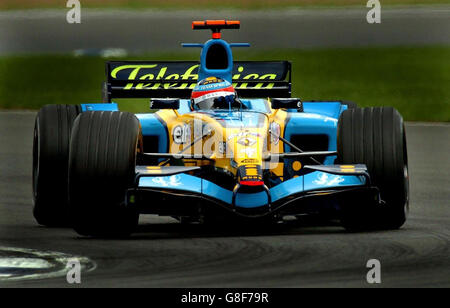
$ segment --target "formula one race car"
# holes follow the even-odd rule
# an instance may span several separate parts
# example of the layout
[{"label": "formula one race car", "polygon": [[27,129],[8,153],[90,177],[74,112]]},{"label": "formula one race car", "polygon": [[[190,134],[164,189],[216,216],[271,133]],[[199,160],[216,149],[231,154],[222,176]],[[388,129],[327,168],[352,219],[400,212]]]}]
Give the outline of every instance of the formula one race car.
[{"label": "formula one race car", "polygon": [[[37,114],[34,134],[33,169],[34,217],[42,225],[71,225],[79,234],[95,236],[120,236],[130,234],[136,227],[140,213],[171,216],[183,221],[217,222],[244,221],[272,222],[282,220],[284,216],[300,216],[310,214],[335,215],[348,230],[399,228],[404,224],[408,209],[409,189],[405,131],[401,115],[391,107],[358,108],[355,103],[343,101],[305,101],[291,97],[291,63],[286,61],[254,62],[233,61],[232,48],[249,46],[244,43],[228,43],[221,39],[221,29],[239,29],[240,21],[209,20],[192,22],[193,29],[212,29],[212,38],[203,44],[184,44],[185,47],[200,47],[200,62],[116,61],[106,63],[107,80],[103,88],[103,102],[77,105],[46,105]],[[119,111],[113,98],[150,98],[150,109],[160,111],[134,115]]]}]

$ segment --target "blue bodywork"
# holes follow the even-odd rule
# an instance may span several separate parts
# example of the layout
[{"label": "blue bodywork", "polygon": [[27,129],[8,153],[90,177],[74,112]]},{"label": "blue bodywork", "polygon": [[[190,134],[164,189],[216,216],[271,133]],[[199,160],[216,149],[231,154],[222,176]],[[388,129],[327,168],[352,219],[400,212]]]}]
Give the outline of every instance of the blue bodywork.
[{"label": "blue bodywork", "polygon": [[[324,171],[311,170],[311,172],[286,179],[276,185],[271,186],[268,190],[251,193],[243,193],[237,192],[233,201],[233,191],[222,187],[208,180],[191,173],[181,173],[164,176],[148,175],[137,177],[137,183],[132,192],[134,194],[140,190],[160,193],[164,195],[186,193],[217,202],[233,210],[237,208],[247,209],[258,208],[275,204],[283,205],[290,202],[296,197],[315,193],[324,195],[323,191],[332,193],[350,188],[362,188],[368,185],[368,177],[358,174],[340,174]],[[339,101],[330,101],[328,102],[303,102],[303,110],[287,109],[289,116],[285,125],[284,138],[290,141],[294,136],[303,135],[317,135],[326,136],[328,141],[327,151],[336,151],[337,124],[340,114],[348,107]],[[244,44],[230,44],[220,39],[212,39],[203,44],[186,44],[185,47],[202,47],[198,72],[198,80],[211,76],[219,77],[232,82],[233,56],[230,48],[248,46]],[[154,113],[135,114],[140,121],[144,138],[151,137],[157,140],[157,148],[159,153],[166,153],[169,147],[167,127],[163,121]],[[214,45],[220,45],[227,51],[228,63],[227,67],[222,69],[208,69],[205,64],[208,50]],[[257,98],[253,99],[240,99],[248,110],[264,113],[270,113],[266,99]],[[82,105],[82,111],[119,111],[116,103],[87,103]],[[190,100],[181,98],[177,112],[182,115],[192,111],[190,107]],[[336,156],[328,156],[323,160],[323,165],[330,166],[335,164]],[[284,143],[284,152],[292,151],[288,145]]]},{"label": "blue bodywork", "polygon": [[[304,111],[291,110],[290,119],[285,128],[285,138],[289,140],[292,135],[307,134],[320,134],[327,135],[329,141],[328,150],[336,151],[336,133],[338,118],[341,112],[347,108],[339,102],[304,102]],[[280,201],[293,195],[319,190],[360,186],[366,185],[366,180],[363,176],[331,174],[319,171],[315,171],[283,182],[269,189],[272,203]],[[141,177],[137,187],[144,188],[162,189],[169,188],[175,191],[182,191],[205,195],[231,205],[233,192],[223,188],[207,180],[187,174],[179,174],[163,177]],[[165,153],[167,145],[167,133],[163,125],[154,114],[136,114],[141,123],[144,135],[156,136],[160,141],[158,150]],[[238,193],[235,202],[235,206],[244,208],[261,207],[268,203],[268,194],[264,192],[252,193]],[[265,100],[261,99],[243,99],[242,102],[251,109],[267,113]],[[181,100],[178,111],[181,115],[189,111],[189,100]],[[334,165],[335,156],[325,158],[324,165]],[[285,145],[285,152],[290,151],[289,146]]]},{"label": "blue bodywork", "polygon": [[[293,135],[306,134],[328,135],[328,150],[336,151],[336,136],[337,124],[339,116],[347,107],[339,102],[303,102],[304,108],[303,113],[296,110],[290,110],[290,118],[286,125],[284,135],[289,141]],[[269,189],[271,203],[281,202],[289,197],[310,192],[325,190],[342,189],[347,187],[366,186],[366,177],[359,175],[342,175],[332,174],[320,171],[314,171],[310,173],[289,179]],[[205,196],[215,199],[224,204],[232,205],[233,192],[217,185],[210,181],[190,174],[178,174],[167,176],[144,176],[139,178],[137,187],[143,189],[155,189],[160,190],[169,189],[173,191],[187,192]],[[163,153],[168,151],[167,129],[162,121],[153,113],[144,113],[136,115],[141,124],[143,136],[157,137],[158,143],[158,151]],[[268,194],[263,192],[255,193],[237,193],[234,206],[242,208],[258,208],[269,204]],[[242,99],[242,101],[249,109],[261,112],[267,112],[266,99]],[[82,111],[91,111],[106,110],[113,111],[118,109],[117,104],[82,104]],[[190,100],[180,100],[179,115],[191,112],[189,105]],[[336,157],[330,156],[324,159],[324,165],[333,165]],[[284,146],[285,153],[291,151],[288,145]]]},{"label": "blue bodywork", "polygon": [[[284,199],[290,196],[317,190],[349,187],[360,186],[366,184],[365,178],[361,176],[350,176],[330,174],[324,172],[317,171],[288,180],[270,189],[271,202],[275,203]],[[179,174],[163,177],[141,177],[138,184],[138,188],[154,188],[159,189],[170,188],[171,190],[188,192],[205,195],[216,199],[226,204],[232,205],[232,200],[233,192],[223,188],[207,180],[194,176],[186,174]],[[235,207],[250,208],[255,208],[267,205],[269,201],[267,193],[263,192],[255,193],[238,193],[235,202]]]}]

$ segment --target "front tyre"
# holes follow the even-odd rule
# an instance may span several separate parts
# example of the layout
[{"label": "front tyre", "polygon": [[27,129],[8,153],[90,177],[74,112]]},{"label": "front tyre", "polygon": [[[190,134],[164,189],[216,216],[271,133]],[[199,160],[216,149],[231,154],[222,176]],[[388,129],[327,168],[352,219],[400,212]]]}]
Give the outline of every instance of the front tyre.
[{"label": "front tyre", "polygon": [[139,120],[131,113],[119,112],[93,111],[83,113],[75,120],[71,139],[69,159],[69,212],[73,227],[78,234],[89,236],[114,237],[127,236],[137,227],[139,214],[136,210],[125,206],[125,191],[133,185],[135,176],[136,156],[140,132]]},{"label": "front tyre", "polygon": [[40,109],[36,117],[33,140],[33,158],[32,177],[33,199],[34,203],[33,214],[37,222],[42,225],[49,226],[68,226],[67,208],[68,198],[67,194],[68,176],[67,175],[70,137],[74,120],[81,111],[79,105],[46,105]]},{"label": "front tyre", "polygon": [[374,209],[364,208],[367,204],[343,204],[342,223],[349,230],[362,229],[398,229],[405,223],[409,207],[409,183],[406,138],[403,120],[398,111],[391,107],[371,107],[345,110],[339,118],[337,140],[338,162],[342,164],[366,164],[373,186],[379,187],[382,204]]}]

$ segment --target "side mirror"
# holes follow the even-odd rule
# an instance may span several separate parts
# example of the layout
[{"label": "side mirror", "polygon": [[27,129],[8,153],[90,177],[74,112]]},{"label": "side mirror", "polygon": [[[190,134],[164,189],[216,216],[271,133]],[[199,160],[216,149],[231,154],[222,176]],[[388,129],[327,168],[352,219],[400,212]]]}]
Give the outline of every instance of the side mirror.
[{"label": "side mirror", "polygon": [[178,99],[170,99],[158,98],[156,99],[151,99],[150,102],[150,109],[179,109],[180,104],[180,100]]},{"label": "side mirror", "polygon": [[296,109],[301,112],[303,112],[303,105],[299,98],[270,98],[272,109],[279,109],[283,108],[290,109]]}]

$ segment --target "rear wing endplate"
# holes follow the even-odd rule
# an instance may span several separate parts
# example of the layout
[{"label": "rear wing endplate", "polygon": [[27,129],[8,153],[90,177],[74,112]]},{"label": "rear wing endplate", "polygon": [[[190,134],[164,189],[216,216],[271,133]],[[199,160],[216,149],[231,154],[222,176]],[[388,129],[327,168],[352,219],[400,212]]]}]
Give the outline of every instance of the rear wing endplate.
[{"label": "rear wing endplate", "polygon": [[[111,61],[106,63],[106,71],[107,79],[103,89],[103,102],[110,102],[114,98],[190,98],[191,93],[197,82],[198,76],[198,70],[200,63],[195,61],[174,61],[170,62],[146,61]],[[233,84],[240,97],[247,98],[278,97],[291,97],[291,63],[287,61],[238,61],[233,63]]]}]

